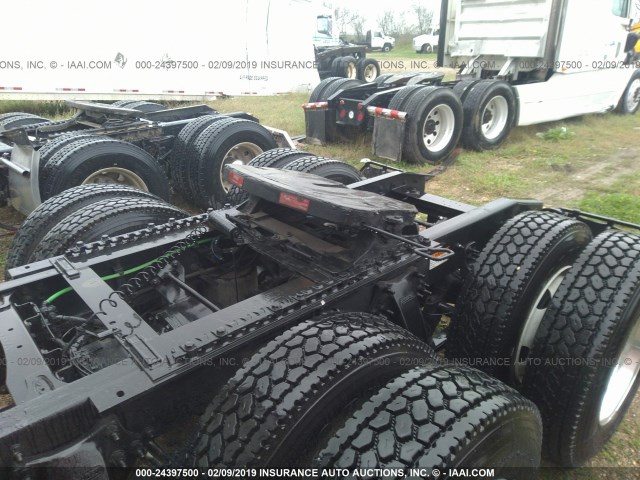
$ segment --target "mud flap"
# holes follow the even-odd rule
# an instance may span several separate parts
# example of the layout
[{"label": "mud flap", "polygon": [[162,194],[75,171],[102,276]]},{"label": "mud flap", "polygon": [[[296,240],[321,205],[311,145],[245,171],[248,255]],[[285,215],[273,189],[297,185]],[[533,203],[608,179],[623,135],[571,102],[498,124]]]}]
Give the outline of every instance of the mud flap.
[{"label": "mud flap", "polygon": [[25,215],[31,213],[41,202],[39,187],[39,166],[40,160],[39,151],[36,150],[23,129],[16,129],[4,134],[8,138],[13,142],[13,146],[10,159],[2,158],[2,163],[8,168],[9,194],[11,205],[17,210]]},{"label": "mud flap", "polygon": [[332,142],[336,136],[335,110],[331,109],[325,109],[323,110],[305,110],[306,142],[310,144],[314,144],[323,145],[328,142]]},{"label": "mud flap", "polygon": [[372,151],[373,155],[395,161],[401,161],[402,155],[402,150],[405,134],[405,122],[401,120],[382,117],[375,117],[372,145]]}]

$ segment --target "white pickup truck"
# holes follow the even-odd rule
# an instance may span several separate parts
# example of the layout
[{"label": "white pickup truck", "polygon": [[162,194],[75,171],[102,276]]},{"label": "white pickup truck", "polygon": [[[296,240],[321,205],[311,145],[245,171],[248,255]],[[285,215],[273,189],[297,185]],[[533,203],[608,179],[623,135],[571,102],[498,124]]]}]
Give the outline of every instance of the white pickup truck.
[{"label": "white pickup truck", "polygon": [[387,35],[383,32],[378,30],[369,30],[366,34],[366,45],[372,50],[379,50],[387,52],[394,48],[396,42],[395,38]]},{"label": "white pickup truck", "polygon": [[432,53],[438,51],[439,35],[439,27],[430,27],[426,33],[420,35],[413,38],[413,47],[416,53]]}]

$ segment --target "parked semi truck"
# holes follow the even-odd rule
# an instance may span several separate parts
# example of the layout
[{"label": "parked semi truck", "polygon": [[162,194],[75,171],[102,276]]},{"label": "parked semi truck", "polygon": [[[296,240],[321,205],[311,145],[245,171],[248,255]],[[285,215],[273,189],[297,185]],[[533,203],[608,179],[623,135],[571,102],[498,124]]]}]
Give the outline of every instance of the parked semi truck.
[{"label": "parked semi truck", "polygon": [[624,114],[634,114],[640,105],[640,65],[634,51],[637,38],[630,30],[633,20],[640,17],[637,2],[623,2],[616,0],[549,0],[537,1],[443,0],[441,10],[438,65],[456,70],[456,81],[445,81],[442,73],[383,75],[371,83],[326,78],[314,91],[305,107],[307,135],[310,141],[325,142],[358,129],[373,129],[373,152],[381,157],[418,163],[441,161],[449,156],[460,140],[465,147],[480,150],[496,148],[504,142],[514,127],[553,121],[581,115],[615,110]]},{"label": "parked semi truck", "polygon": [[28,217],[9,251],[10,268],[0,290],[0,465],[4,478],[116,479],[125,476],[228,476],[231,468],[244,478],[254,477],[251,468],[334,468],[331,478],[353,478],[365,468],[367,478],[432,478],[435,470],[485,469],[497,478],[535,479],[541,458],[568,467],[580,466],[600,450],[624,418],[640,383],[640,245],[639,226],[571,210],[545,209],[537,201],[501,199],[476,207],[425,193],[425,177],[367,163],[367,177],[348,186],[304,171],[307,165],[341,165],[338,161],[300,156],[283,170],[255,165],[283,165],[300,151],[284,150],[264,153],[253,165],[227,165],[226,179],[246,196],[237,206],[193,216],[149,194],[120,186],[84,185],[47,200]]},{"label": "parked semi truck", "polygon": [[340,32],[337,32],[333,16],[333,8],[324,5],[319,8],[320,13],[317,17],[317,27],[313,39],[320,78],[339,77],[353,79],[359,79],[366,82],[372,82],[380,75],[381,69],[377,60],[367,57],[367,51],[377,48],[388,52],[395,44],[395,39],[385,36],[380,32],[368,31],[366,42],[359,44],[345,42],[340,37]]}]

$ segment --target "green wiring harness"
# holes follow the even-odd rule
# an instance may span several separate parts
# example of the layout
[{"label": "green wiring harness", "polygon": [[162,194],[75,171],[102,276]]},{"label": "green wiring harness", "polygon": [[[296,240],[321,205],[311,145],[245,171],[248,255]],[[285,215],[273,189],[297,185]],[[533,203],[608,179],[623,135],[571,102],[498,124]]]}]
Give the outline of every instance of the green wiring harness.
[{"label": "green wiring harness", "polygon": [[[112,274],[100,277],[104,281],[108,281],[127,276],[140,271],[163,259],[168,254],[166,254],[159,257],[122,272]],[[73,287],[66,287],[53,294],[45,300],[45,303],[50,304],[62,296],[73,291]],[[212,241],[213,239],[210,238],[197,241],[195,244],[185,248],[184,251],[188,248],[192,248],[197,245],[201,245]]]}]

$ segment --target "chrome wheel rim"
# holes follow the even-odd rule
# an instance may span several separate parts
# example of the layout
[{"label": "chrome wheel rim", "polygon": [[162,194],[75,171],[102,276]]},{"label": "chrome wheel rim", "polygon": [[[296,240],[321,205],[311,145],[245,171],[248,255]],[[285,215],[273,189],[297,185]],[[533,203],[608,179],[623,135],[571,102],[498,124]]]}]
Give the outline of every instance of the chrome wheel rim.
[{"label": "chrome wheel rim", "polygon": [[149,191],[147,185],[140,176],[130,170],[118,167],[108,167],[95,172],[86,178],[82,183],[82,185],[89,184],[115,184],[126,185],[147,192]]},{"label": "chrome wheel rim", "polygon": [[522,383],[524,376],[530,353],[533,347],[534,341],[541,322],[550,304],[552,299],[571,266],[564,266],[551,275],[541,290],[527,316],[516,347],[514,351],[513,360],[511,369],[513,378],[519,383]]},{"label": "chrome wheel rim", "polygon": [[225,155],[219,173],[220,181],[227,193],[231,185],[224,174],[224,169],[226,165],[245,165],[264,151],[256,144],[249,142],[242,142],[232,147]]},{"label": "chrome wheel rim", "polygon": [[455,128],[455,116],[453,110],[448,105],[442,104],[433,108],[428,114],[423,127],[423,138],[424,146],[431,152],[437,153],[445,149],[450,142],[454,134]]},{"label": "chrome wheel rim", "polygon": [[507,124],[509,112],[509,108],[507,100],[501,96],[495,96],[487,104],[482,114],[482,131],[485,138],[489,140],[494,140],[502,134]]},{"label": "chrome wheel rim", "polygon": [[609,376],[604,394],[601,402],[599,414],[599,422],[602,427],[616,418],[626,400],[632,392],[632,388],[637,378],[640,371],[640,314],[634,319],[630,334],[626,340],[620,355]]},{"label": "chrome wheel rim", "polygon": [[636,110],[640,104],[640,79],[635,79],[631,84],[628,90],[626,97],[626,104],[628,112],[632,112]]},{"label": "chrome wheel rim", "polygon": [[377,70],[375,66],[376,65],[370,64],[365,67],[363,74],[363,77],[366,82],[369,83],[373,82],[377,77]]}]

